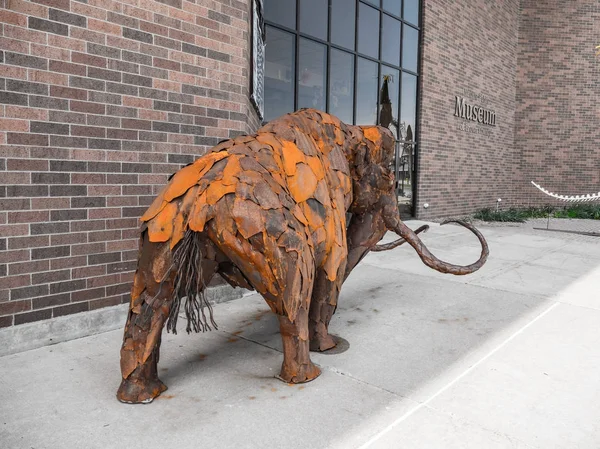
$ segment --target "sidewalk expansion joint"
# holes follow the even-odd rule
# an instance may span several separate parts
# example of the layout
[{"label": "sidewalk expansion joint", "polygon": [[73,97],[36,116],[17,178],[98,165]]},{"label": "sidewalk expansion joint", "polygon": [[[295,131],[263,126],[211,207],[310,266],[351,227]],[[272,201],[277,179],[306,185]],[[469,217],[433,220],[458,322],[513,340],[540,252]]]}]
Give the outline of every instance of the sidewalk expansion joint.
[{"label": "sidewalk expansion joint", "polygon": [[328,371],[338,375],[343,376],[351,380],[361,384],[372,388],[392,395],[400,399],[411,399],[391,390],[378,386],[358,378],[348,373],[338,369],[332,366],[318,365],[322,368]]}]

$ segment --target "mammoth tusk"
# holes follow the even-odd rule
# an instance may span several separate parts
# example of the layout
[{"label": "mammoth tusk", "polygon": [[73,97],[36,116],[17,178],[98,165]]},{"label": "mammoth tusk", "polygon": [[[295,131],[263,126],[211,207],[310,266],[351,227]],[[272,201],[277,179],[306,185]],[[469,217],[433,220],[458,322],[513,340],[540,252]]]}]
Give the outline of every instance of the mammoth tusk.
[{"label": "mammoth tusk", "polygon": [[475,263],[464,266],[456,265],[445,262],[439,259],[432,254],[418,237],[415,232],[406,226],[402,221],[398,221],[394,226],[393,230],[403,237],[417,252],[422,261],[428,266],[440,272],[458,275],[464,275],[472,273],[483,266],[489,254],[489,249],[486,241],[482,234],[472,224],[457,220],[446,220],[440,224],[455,223],[466,228],[476,235],[482,247],[480,258]]},{"label": "mammoth tusk", "polygon": [[[369,251],[376,252],[385,251],[393,249],[407,242],[403,237],[392,242],[384,244],[379,244],[372,247]],[[423,225],[414,231],[415,234],[418,234],[422,232],[426,232],[430,227],[427,225]]]}]

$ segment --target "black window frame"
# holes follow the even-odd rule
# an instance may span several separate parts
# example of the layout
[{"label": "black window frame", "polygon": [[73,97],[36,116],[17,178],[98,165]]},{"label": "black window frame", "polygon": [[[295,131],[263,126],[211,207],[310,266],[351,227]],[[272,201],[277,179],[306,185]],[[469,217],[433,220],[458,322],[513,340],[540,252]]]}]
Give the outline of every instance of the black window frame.
[{"label": "black window frame", "polygon": [[[417,116],[420,105],[419,84],[421,57],[422,16],[423,0],[419,4],[419,25],[409,22],[402,17],[383,9],[381,2],[376,6],[365,0],[355,0],[354,43],[354,49],[349,49],[331,42],[331,24],[332,16],[331,11],[332,7],[331,0],[327,0],[328,4],[328,20],[327,39],[325,40],[303,33],[299,29],[299,19],[302,6],[302,0],[296,0],[295,23],[294,29],[279,24],[266,19],[266,13],[264,22],[265,28],[270,27],[295,35],[294,100],[294,110],[298,110],[299,56],[299,49],[301,38],[310,40],[325,45],[327,58],[326,73],[325,110],[330,111],[329,94],[331,86],[330,67],[331,49],[333,48],[351,54],[354,59],[353,111],[352,115],[355,121],[357,107],[356,107],[358,56],[378,64],[378,86],[382,78],[382,66],[388,66],[400,71],[400,79],[393,81],[399,83],[396,116],[400,121],[402,100],[401,96],[402,90],[400,85],[403,71],[417,77]],[[379,14],[379,46],[377,58],[358,52],[358,28],[359,12],[361,3],[377,10]],[[401,22],[401,35],[399,65],[392,64],[381,59],[381,46],[383,19],[384,14]],[[417,54],[418,58],[416,72],[402,67],[403,51],[403,44],[402,40],[405,25],[415,29],[419,34]],[[380,107],[380,99],[377,97],[377,111]],[[405,2],[402,2],[402,15],[404,15]],[[419,117],[415,117],[416,124]]]}]

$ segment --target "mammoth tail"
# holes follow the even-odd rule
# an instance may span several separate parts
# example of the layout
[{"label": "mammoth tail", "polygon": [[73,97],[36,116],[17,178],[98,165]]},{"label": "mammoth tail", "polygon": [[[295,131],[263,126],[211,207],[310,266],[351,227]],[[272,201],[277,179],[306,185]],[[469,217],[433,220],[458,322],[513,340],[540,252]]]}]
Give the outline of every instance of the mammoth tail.
[{"label": "mammoth tail", "polygon": [[442,261],[433,255],[419,238],[415,232],[399,220],[396,225],[392,230],[398,234],[415,249],[422,261],[428,266],[442,273],[447,273],[457,275],[464,275],[472,273],[476,271],[483,266],[489,254],[488,244],[483,236],[474,226],[469,223],[457,220],[447,220],[441,223],[441,225],[449,223],[456,223],[468,229],[476,235],[482,247],[480,258],[475,263],[465,266],[455,265]]},{"label": "mammoth tail", "polygon": [[205,296],[206,278],[207,273],[203,273],[203,259],[202,250],[203,246],[200,239],[201,234],[188,229],[183,238],[173,253],[173,259],[172,270],[175,274],[173,294],[169,316],[167,322],[167,330],[176,334],[177,319],[181,308],[183,299],[185,298],[184,310],[187,320],[186,333],[205,331],[218,328],[213,316],[213,308]]}]

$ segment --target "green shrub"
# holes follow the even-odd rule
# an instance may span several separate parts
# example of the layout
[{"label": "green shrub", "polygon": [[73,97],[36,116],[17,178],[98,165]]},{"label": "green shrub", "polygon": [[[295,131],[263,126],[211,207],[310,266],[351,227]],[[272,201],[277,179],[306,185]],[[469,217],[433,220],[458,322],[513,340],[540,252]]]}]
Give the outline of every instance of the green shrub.
[{"label": "green shrub", "polygon": [[538,208],[533,208],[519,209],[513,208],[497,211],[491,208],[486,208],[479,210],[474,214],[473,218],[490,222],[524,222],[528,219],[533,218],[545,218],[549,215],[554,218],[564,218],[593,219],[600,220],[600,204],[578,204],[567,206],[563,208],[555,208],[550,206],[546,206]]},{"label": "green shrub", "polygon": [[578,205],[574,205],[564,209],[555,211],[553,216],[556,218],[568,218],[589,219],[593,219],[600,220],[600,205],[584,204],[580,204]]},{"label": "green shrub", "polygon": [[506,210],[502,210],[496,211],[490,208],[485,208],[478,211],[474,214],[474,218],[477,219],[490,222],[525,222],[526,218],[524,212],[513,208]]}]

